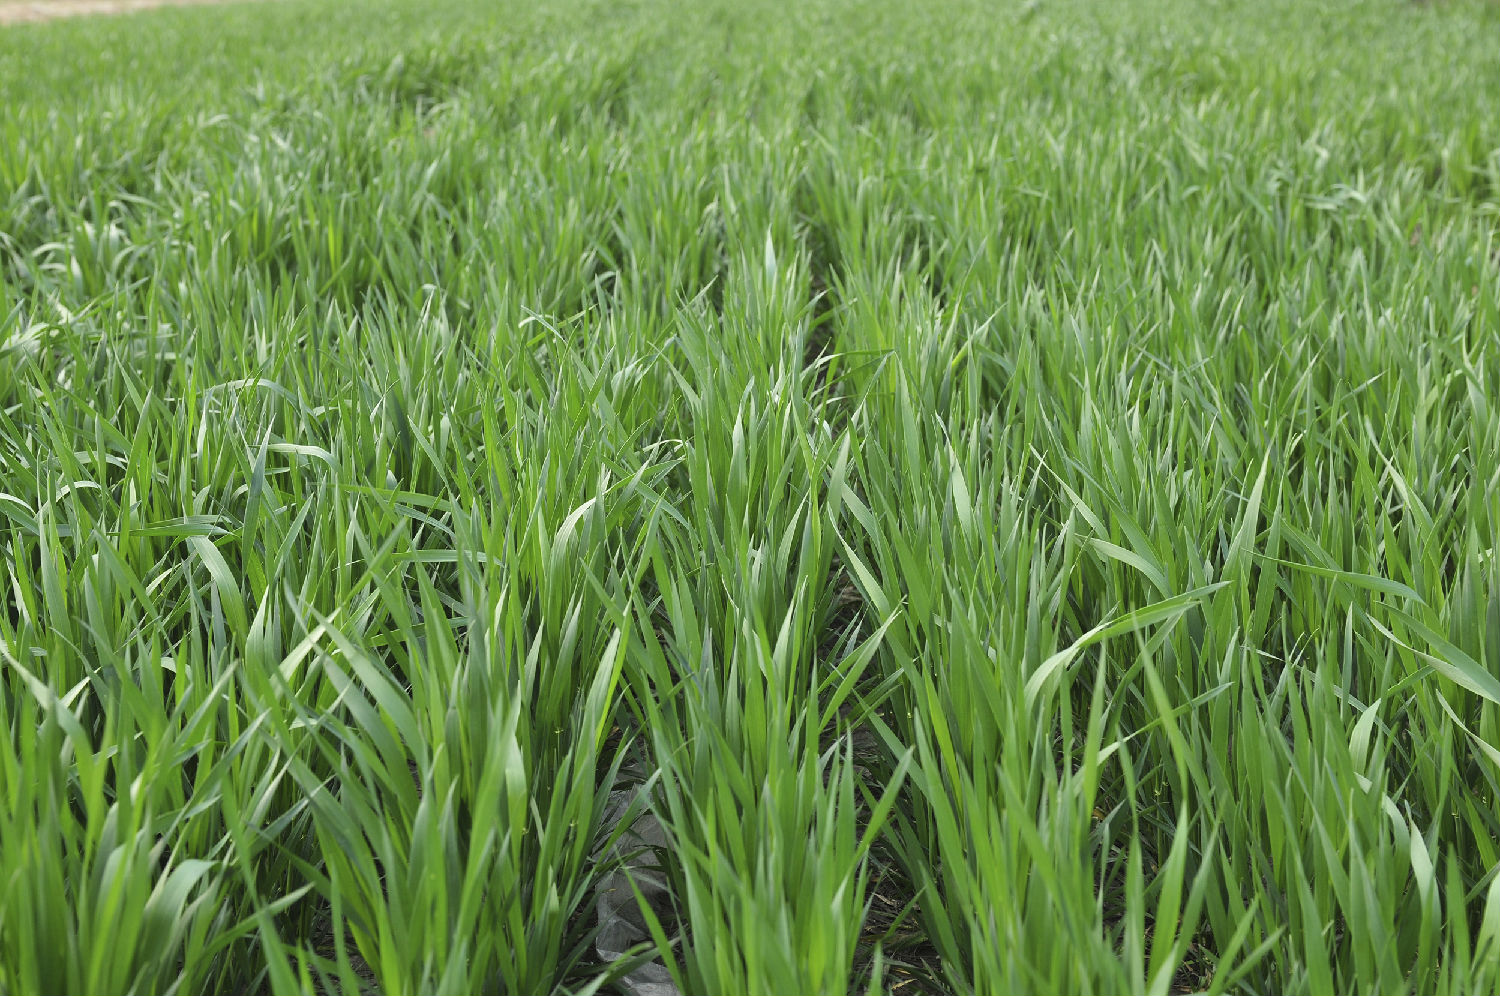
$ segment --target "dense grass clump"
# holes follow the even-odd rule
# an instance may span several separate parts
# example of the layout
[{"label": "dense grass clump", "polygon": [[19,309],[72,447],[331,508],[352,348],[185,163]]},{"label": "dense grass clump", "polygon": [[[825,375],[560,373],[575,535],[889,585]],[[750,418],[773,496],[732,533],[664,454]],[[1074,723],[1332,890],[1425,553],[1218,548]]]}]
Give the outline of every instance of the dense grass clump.
[{"label": "dense grass clump", "polygon": [[[1500,7],[1477,2],[890,2],[294,0],[5,29],[0,42],[0,993],[547,993],[628,990],[647,961],[685,993],[1006,992],[1479,993],[1500,987]],[[599,956],[597,896],[636,883],[644,928],[626,959]],[[626,846],[632,825],[663,845],[645,859]]]}]

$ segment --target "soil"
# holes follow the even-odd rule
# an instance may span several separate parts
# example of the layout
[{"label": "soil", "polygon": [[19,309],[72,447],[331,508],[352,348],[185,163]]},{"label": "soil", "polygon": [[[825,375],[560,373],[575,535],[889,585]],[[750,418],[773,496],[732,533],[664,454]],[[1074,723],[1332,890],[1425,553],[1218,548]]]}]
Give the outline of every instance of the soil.
[{"label": "soil", "polygon": [[222,2],[224,0],[24,0],[0,0],[0,25],[43,21],[72,16],[128,13],[163,6],[183,6]]}]

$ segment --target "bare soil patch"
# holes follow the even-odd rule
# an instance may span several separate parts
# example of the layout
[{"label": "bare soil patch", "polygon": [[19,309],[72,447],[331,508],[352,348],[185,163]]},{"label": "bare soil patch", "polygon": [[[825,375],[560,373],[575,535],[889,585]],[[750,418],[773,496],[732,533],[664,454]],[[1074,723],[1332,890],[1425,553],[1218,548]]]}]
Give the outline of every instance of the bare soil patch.
[{"label": "bare soil patch", "polygon": [[24,0],[0,0],[0,25],[44,21],[64,17],[128,13],[163,6],[185,6],[224,2],[224,0]]}]

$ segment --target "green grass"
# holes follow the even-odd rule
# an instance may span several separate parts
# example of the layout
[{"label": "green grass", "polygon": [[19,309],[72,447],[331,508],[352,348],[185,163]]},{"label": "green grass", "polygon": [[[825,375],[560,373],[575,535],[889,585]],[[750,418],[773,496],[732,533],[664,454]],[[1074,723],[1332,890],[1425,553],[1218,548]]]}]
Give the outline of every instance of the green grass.
[{"label": "green grass", "polygon": [[[1474,2],[1100,0],[754,3],[294,0],[0,30],[0,835],[0,993],[610,993],[639,961],[661,960],[684,993],[1002,992],[1481,993],[1500,987],[1500,6]],[[668,890],[632,960],[599,963],[594,894],[617,867],[617,801],[639,788],[668,843],[653,859]]]}]

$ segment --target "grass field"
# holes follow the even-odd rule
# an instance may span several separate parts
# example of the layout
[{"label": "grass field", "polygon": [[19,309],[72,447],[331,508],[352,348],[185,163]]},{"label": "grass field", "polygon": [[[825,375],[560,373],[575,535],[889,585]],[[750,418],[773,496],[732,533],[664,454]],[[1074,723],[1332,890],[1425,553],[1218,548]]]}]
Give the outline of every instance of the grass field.
[{"label": "grass field", "polygon": [[[1485,993],[1500,984],[1500,5],[1472,0],[886,2],[290,0],[8,28],[0,37],[0,994],[637,992],[669,975],[681,993]],[[645,924],[623,959],[599,954],[601,897]]]}]

